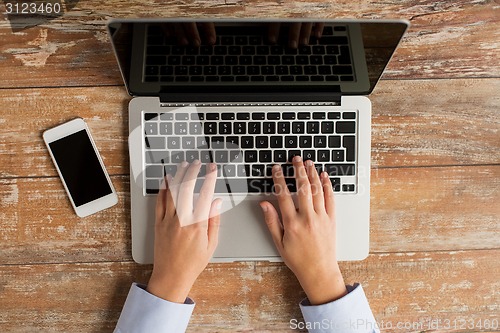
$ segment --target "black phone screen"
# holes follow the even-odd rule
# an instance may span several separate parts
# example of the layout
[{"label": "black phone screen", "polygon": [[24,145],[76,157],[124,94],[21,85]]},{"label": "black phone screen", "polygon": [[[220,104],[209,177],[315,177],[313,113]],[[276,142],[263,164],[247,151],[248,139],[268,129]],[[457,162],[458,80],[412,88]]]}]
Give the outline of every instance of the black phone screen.
[{"label": "black phone screen", "polygon": [[75,205],[77,207],[112,193],[112,190],[108,182],[86,130],[84,129],[65,137],[49,143],[50,148]]}]

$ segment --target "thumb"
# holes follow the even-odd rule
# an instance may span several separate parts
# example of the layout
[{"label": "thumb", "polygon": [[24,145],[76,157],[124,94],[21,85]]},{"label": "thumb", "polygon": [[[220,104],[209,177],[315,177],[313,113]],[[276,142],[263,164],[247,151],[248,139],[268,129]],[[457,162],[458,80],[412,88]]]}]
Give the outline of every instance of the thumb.
[{"label": "thumb", "polygon": [[213,254],[217,246],[218,242],[218,238],[220,223],[220,210],[222,202],[221,199],[217,199],[212,202],[210,209],[208,224],[208,232],[207,230],[208,238],[208,247],[209,251]]},{"label": "thumb", "polygon": [[279,252],[281,253],[283,246],[282,240],[283,238],[283,228],[282,228],[278,213],[273,205],[267,201],[260,202],[260,205],[264,214],[265,220],[274,242]]}]

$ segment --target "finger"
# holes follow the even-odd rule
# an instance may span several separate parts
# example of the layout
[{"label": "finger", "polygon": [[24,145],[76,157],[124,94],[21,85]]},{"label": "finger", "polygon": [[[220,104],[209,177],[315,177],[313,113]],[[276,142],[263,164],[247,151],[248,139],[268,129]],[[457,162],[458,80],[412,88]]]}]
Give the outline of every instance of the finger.
[{"label": "finger", "polygon": [[188,42],[190,45],[199,46],[201,45],[201,39],[195,22],[188,22],[190,23],[185,23],[183,24],[183,28],[185,32],[186,37],[188,38]]},{"label": "finger", "polygon": [[214,194],[215,187],[217,176],[217,168],[215,163],[210,163],[206,165],[206,172],[205,179],[201,188],[196,206],[194,209],[194,214],[199,220],[209,218],[210,209]]},{"label": "finger", "polygon": [[310,23],[303,23],[301,27],[300,36],[300,44],[307,45],[309,44],[312,28],[312,23],[308,22]]},{"label": "finger", "polygon": [[274,22],[275,23],[270,23],[268,27],[268,39],[269,43],[273,44],[277,42],[278,40],[280,28],[280,23]]},{"label": "finger", "polygon": [[304,165],[300,156],[294,156],[293,161],[294,171],[296,180],[296,184],[298,199],[298,206],[299,212],[307,212],[313,209],[312,200],[311,188],[307,174]]},{"label": "finger", "polygon": [[218,238],[220,226],[220,210],[222,203],[222,199],[217,199],[212,202],[210,209],[210,217],[208,220],[208,228],[207,232],[208,240],[208,249],[211,255],[213,254],[217,246],[218,242]]},{"label": "finger", "polygon": [[167,175],[165,195],[165,205],[166,207],[165,212],[165,216],[168,218],[174,217],[176,214],[175,203],[173,199],[171,188],[170,184],[172,184],[173,180],[171,175]]},{"label": "finger", "polygon": [[186,35],[186,33],[183,27],[183,24],[179,23],[175,23],[174,26],[174,35],[177,40],[177,43],[180,45],[188,45],[189,43],[188,38]]},{"label": "finger", "polygon": [[183,216],[192,216],[193,210],[193,204],[194,190],[197,178],[201,167],[201,163],[199,160],[195,160],[187,169],[181,184],[180,183],[178,196],[177,207],[178,215]]},{"label": "finger", "polygon": [[289,47],[294,49],[298,47],[299,40],[301,28],[301,23],[292,23],[289,30]]},{"label": "finger", "polygon": [[163,220],[165,216],[166,210],[166,194],[167,190],[165,186],[166,186],[166,180],[164,179],[160,188],[158,195],[157,194],[156,207],[155,214],[157,223]]},{"label": "finger", "polygon": [[185,161],[181,162],[183,163],[178,164],[177,169],[177,171],[174,177],[170,177],[169,187],[173,201],[173,204],[175,208],[177,205],[179,189],[180,187],[185,174],[187,171],[189,164]]},{"label": "finger", "polygon": [[311,185],[312,198],[314,210],[317,212],[325,212],[325,204],[322,185],[320,178],[316,170],[312,161],[307,159],[306,163],[306,167],[309,181]]},{"label": "finger", "polygon": [[275,245],[281,255],[283,248],[283,228],[279,219],[278,213],[273,205],[266,201],[262,201],[260,205],[264,213],[265,221],[270,232]]},{"label": "finger", "polygon": [[277,164],[273,166],[272,173],[274,184],[275,194],[277,198],[279,207],[283,217],[284,221],[288,221],[288,217],[295,215],[295,205],[293,201],[289,190],[286,184],[281,167],[281,166]]},{"label": "finger", "polygon": [[316,23],[315,28],[314,34],[317,39],[321,38],[325,24],[326,23],[319,22],[321,23]]},{"label": "finger", "polygon": [[200,24],[201,30],[204,37],[204,42],[209,45],[212,45],[216,43],[216,33],[215,26],[213,22],[206,22]]},{"label": "finger", "polygon": [[334,194],[332,184],[329,178],[329,174],[325,171],[321,173],[321,179],[323,188],[324,198],[324,204],[326,212],[329,217],[333,219],[335,216],[335,209]]}]

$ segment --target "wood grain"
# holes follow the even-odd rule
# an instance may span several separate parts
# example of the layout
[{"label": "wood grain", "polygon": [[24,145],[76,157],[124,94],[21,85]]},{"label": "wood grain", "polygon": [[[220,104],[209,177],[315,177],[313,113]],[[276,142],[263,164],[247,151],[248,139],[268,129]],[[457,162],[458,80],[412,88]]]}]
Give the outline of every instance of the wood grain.
[{"label": "wood grain", "polygon": [[386,77],[411,79],[420,78],[500,77],[500,56],[498,51],[500,8],[492,1],[423,1],[409,0],[393,2],[347,1],[263,1],[259,0],[241,1],[214,1],[210,0],[182,2],[172,1],[150,1],[148,6],[141,2],[124,2],[116,0],[104,2],[95,1],[81,1],[65,15],[40,26],[19,30],[23,23],[18,20],[12,22],[15,32],[5,17],[0,23],[0,34],[2,41],[0,45],[0,88],[19,87],[42,87],[120,85],[121,79],[105,30],[105,24],[110,17],[234,17],[258,18],[273,17],[356,18],[370,19],[374,18],[409,19],[413,25],[387,70]]},{"label": "wood grain", "polygon": [[[500,208],[497,204],[500,200],[500,166],[476,166],[471,167],[415,168],[377,169],[372,171],[371,238],[371,252],[431,251],[435,250],[446,251],[470,249],[489,249],[500,248],[499,225]],[[119,194],[119,205],[98,214],[81,219],[75,215],[58,178],[28,178],[0,180],[0,264],[60,263],[67,262],[93,262],[130,260],[130,205],[128,177],[116,176],[111,178]]]},{"label": "wood grain", "polygon": [[[500,299],[498,275],[500,271],[499,250],[477,251],[398,253],[372,255],[364,262],[342,264],[341,268],[348,283],[360,282],[363,286],[377,321],[386,328],[391,324],[393,328],[383,332],[423,332],[431,320],[452,321],[472,320],[479,321],[498,319],[498,306]],[[151,267],[126,262],[116,263],[97,263],[0,266],[0,330],[4,332],[112,332],[132,281],[147,282]],[[304,296],[298,283],[291,272],[282,264],[256,263],[237,263],[233,264],[212,264],[200,275],[190,295],[198,302],[187,332],[290,332],[289,323],[291,319],[303,320],[297,304]],[[408,325],[414,325],[415,329],[395,329],[398,322]],[[476,329],[472,331],[494,331],[486,329]],[[471,332],[464,328],[460,332]]]},{"label": "wood grain", "polygon": [[[398,167],[405,166],[494,164],[500,161],[499,119],[500,96],[495,92],[500,91],[500,79],[459,79],[455,80],[440,80],[382,81],[370,97],[373,103],[372,136],[372,167]],[[0,90],[0,177],[24,177],[55,176],[56,172],[49,157],[42,139],[42,133],[46,129],[78,116],[83,117],[88,123],[94,138],[110,174],[128,174],[128,135],[127,104],[130,99],[122,88],[114,87],[99,88],[35,89],[16,89]]]}]

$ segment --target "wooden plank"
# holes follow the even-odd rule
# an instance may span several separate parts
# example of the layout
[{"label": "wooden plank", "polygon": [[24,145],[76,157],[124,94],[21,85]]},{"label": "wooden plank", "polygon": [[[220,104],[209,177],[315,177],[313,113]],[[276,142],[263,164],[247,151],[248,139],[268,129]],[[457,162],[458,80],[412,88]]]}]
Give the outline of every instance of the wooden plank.
[{"label": "wooden plank", "polygon": [[[371,255],[366,261],[340,264],[347,283],[359,282],[363,285],[376,319],[386,332],[415,332],[430,331],[451,332],[444,329],[448,320],[451,329],[455,325],[466,325],[471,321],[482,326],[487,321],[498,320],[500,262],[494,259],[500,255],[500,249],[481,251],[401,253]],[[140,266],[129,262],[105,263],[14,265],[0,266],[0,331],[14,333],[40,331],[63,332],[109,332],[114,328],[132,281],[147,282],[152,266]],[[303,320],[297,304],[304,296],[298,283],[291,272],[282,263],[236,263],[232,264],[212,264],[201,274],[190,295],[198,302],[187,332],[291,332],[290,319]],[[459,331],[494,331],[498,329],[477,326],[473,330],[465,328]],[[439,320],[439,330],[432,330],[431,322]],[[397,322],[414,328],[396,329]]]},{"label": "wooden plank", "polygon": [[[451,80],[381,81],[375,92],[370,97],[373,103],[372,140],[372,167],[392,167],[407,166],[492,164],[500,162],[500,141],[498,140],[500,97],[496,92],[500,90],[500,79]],[[128,131],[127,103],[130,99],[122,88],[114,87],[94,88],[44,89],[20,90],[14,89],[0,90],[0,123],[2,127],[0,134],[0,177],[52,176],[57,175],[42,139],[42,133],[46,129],[78,116],[83,117],[88,123],[106,166],[110,174],[125,174],[129,173],[127,141]]]},{"label": "wooden plank", "polygon": [[[378,169],[372,171],[371,252],[426,251],[499,248],[500,217],[500,166]],[[116,176],[112,180],[119,194],[119,204],[109,210],[81,219],[74,214],[60,182],[57,178],[0,179],[0,264],[107,261],[130,260],[130,209],[128,177]]]},{"label": "wooden plank", "polygon": [[189,3],[173,1],[163,2],[161,6],[148,6],[115,0],[104,3],[95,1],[81,1],[64,16],[37,27],[18,31],[19,26],[14,23],[14,33],[7,19],[0,21],[0,35],[3,41],[0,47],[0,70],[3,74],[0,83],[0,88],[19,87],[119,85],[121,81],[105,30],[105,24],[109,17],[253,17],[259,18],[270,17],[362,18],[367,19],[377,18],[406,19],[411,20],[412,27],[387,71],[386,78],[447,78],[470,77],[498,77],[500,73],[500,57],[497,52],[500,33],[498,29],[500,9],[493,1],[445,1],[439,2],[410,0],[393,2],[347,1],[340,2],[322,1],[294,1],[264,2],[259,0],[243,1],[193,1]]}]

